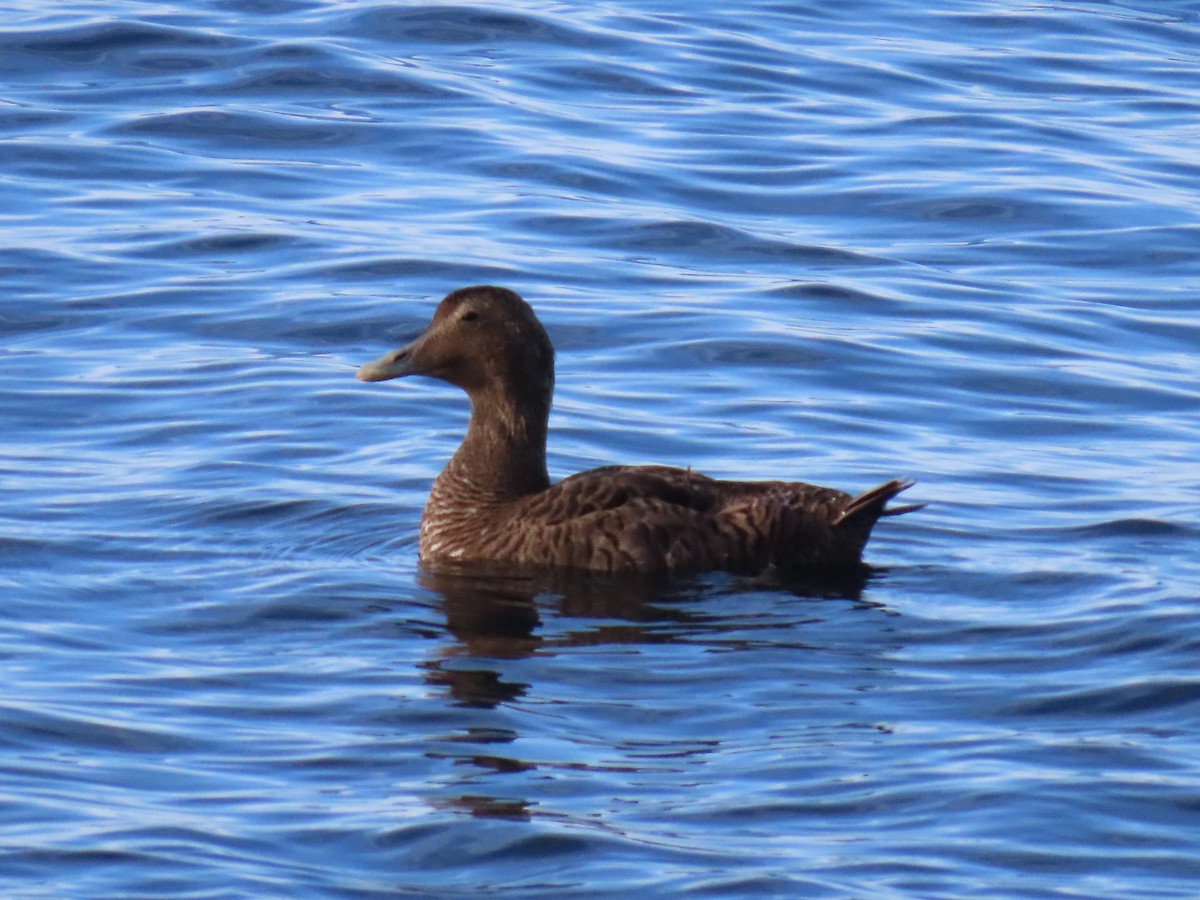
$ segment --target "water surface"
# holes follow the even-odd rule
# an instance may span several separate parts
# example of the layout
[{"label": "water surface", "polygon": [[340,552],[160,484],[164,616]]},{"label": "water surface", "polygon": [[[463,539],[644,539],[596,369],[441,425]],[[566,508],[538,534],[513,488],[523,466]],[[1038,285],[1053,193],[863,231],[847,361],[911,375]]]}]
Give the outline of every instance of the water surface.
[{"label": "water surface", "polygon": [[[485,6],[300,2],[74,3],[0,15],[0,588],[0,848],[6,893],[25,897],[505,896],[1192,897],[1200,874],[1200,562],[1200,377],[1200,5],[954,3],[927,12],[903,3],[493,3]],[[417,332],[447,290],[481,281],[514,287],[536,306],[560,352],[549,460],[553,476],[612,462],[688,465],[718,476],[806,479],[855,491],[906,474],[927,510],[879,526],[864,582],[697,577],[666,583],[428,575],[416,566],[415,532],[426,491],[465,427],[466,400],[436,382],[355,383],[353,368]]]}]

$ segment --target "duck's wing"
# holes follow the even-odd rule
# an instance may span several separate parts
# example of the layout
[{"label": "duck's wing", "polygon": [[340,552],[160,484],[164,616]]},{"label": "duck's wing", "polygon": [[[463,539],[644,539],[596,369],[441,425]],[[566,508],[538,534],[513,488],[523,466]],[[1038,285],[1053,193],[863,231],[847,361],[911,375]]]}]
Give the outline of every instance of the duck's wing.
[{"label": "duck's wing", "polygon": [[651,503],[699,512],[709,512],[719,504],[722,495],[720,482],[689,470],[663,466],[608,466],[582,472],[568,477],[528,500],[526,507],[528,513],[545,522],[567,521],[597,513],[618,510],[633,504]]},{"label": "duck's wing", "polygon": [[514,533],[506,540],[515,556],[534,562],[613,572],[700,571],[713,569],[754,570],[768,566],[776,549],[790,540],[812,543],[811,532],[826,530],[849,495],[794,483],[718,481],[688,470],[655,466],[614,466],[583,472],[563,480],[546,491],[522,500],[509,523]]},{"label": "duck's wing", "polygon": [[721,483],[689,470],[657,466],[610,466],[583,472],[569,477],[538,494],[522,498],[510,512],[505,552],[520,562],[574,567],[611,572],[642,572],[696,570],[709,567],[695,555],[705,540],[713,540],[712,521],[722,502]]},{"label": "duck's wing", "polygon": [[657,466],[629,467],[615,466],[580,473],[518,503],[503,540],[508,554],[518,561],[612,572],[697,571],[711,570],[760,571],[770,565],[785,567],[856,565],[874,523],[884,512],[885,503],[909,485],[895,480],[856,497],[841,491],[797,482],[749,482],[719,481],[688,470]]}]

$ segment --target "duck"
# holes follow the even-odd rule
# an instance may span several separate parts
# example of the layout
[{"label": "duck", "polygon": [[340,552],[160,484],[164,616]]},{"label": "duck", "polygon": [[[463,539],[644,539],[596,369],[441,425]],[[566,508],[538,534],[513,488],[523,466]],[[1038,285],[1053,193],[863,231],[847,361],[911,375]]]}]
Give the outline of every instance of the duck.
[{"label": "duck", "polygon": [[430,376],[466,391],[472,409],[464,440],[434,481],[420,520],[418,550],[421,566],[480,564],[579,570],[616,575],[698,573],[714,570],[758,575],[767,570],[833,570],[862,565],[862,552],[878,519],[917,510],[922,505],[887,506],[914,482],[896,478],[858,495],[802,482],[717,480],[688,469],[657,465],[610,465],[578,473],[552,484],[547,467],[547,435],[555,378],[555,351],[532,306],[514,291],[489,284],[456,289],[441,299],[426,329],[410,343],[358,368],[356,378],[365,383],[412,376]]}]

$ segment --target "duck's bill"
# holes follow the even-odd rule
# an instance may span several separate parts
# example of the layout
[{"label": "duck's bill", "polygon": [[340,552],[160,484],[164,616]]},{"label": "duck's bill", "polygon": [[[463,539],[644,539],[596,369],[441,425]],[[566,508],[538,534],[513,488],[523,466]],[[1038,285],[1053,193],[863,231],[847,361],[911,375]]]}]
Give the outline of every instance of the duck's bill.
[{"label": "duck's bill", "polygon": [[418,370],[413,366],[414,348],[415,342],[404,347],[385,354],[379,358],[360,367],[356,374],[357,379],[364,382],[375,382],[388,380],[414,374],[418,374]]}]

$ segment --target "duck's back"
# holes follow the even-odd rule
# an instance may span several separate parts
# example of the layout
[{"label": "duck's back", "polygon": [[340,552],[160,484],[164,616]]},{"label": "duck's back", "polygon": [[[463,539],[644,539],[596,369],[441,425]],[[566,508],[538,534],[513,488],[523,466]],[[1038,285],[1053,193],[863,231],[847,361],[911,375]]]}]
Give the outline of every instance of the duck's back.
[{"label": "duck's back", "polygon": [[[422,556],[431,563],[440,558],[489,560],[540,566],[567,566],[605,572],[693,572],[714,569],[756,572],[768,567],[850,566],[858,562],[871,529],[887,500],[906,485],[896,481],[878,489],[879,495],[855,511],[856,499],[843,492],[801,483],[720,481],[686,470],[658,466],[628,467],[614,466],[576,474],[544,490],[495,508],[477,510],[470,528],[452,528],[457,539],[423,541]],[[439,510],[427,508],[421,534],[440,535],[448,531],[438,523]]]}]

